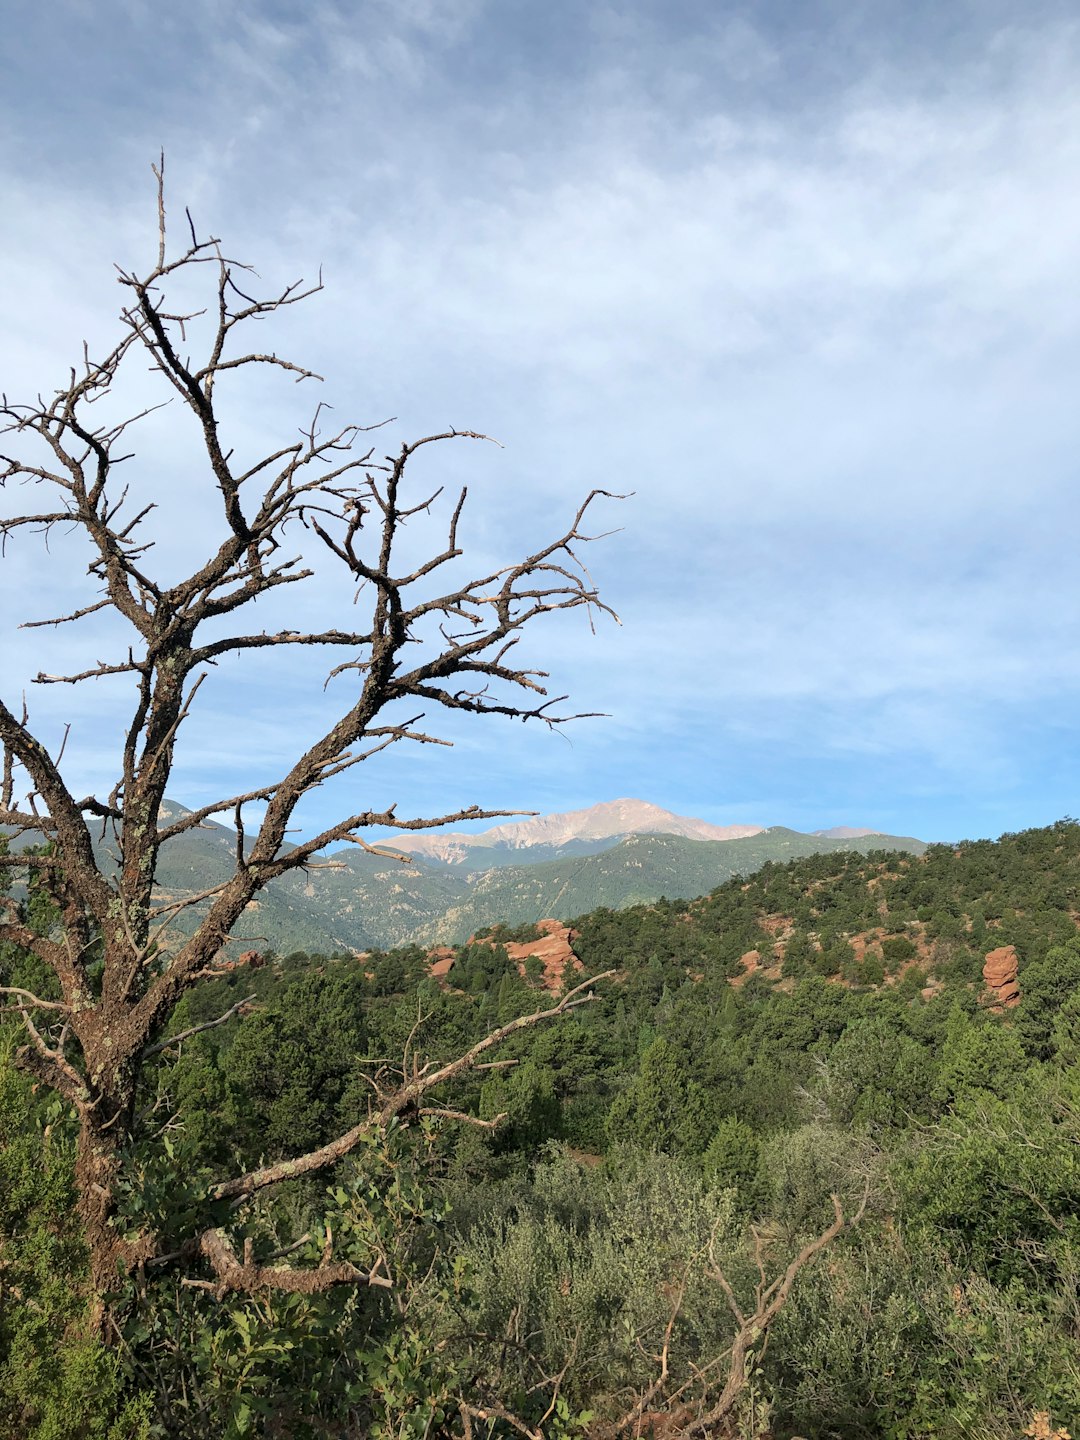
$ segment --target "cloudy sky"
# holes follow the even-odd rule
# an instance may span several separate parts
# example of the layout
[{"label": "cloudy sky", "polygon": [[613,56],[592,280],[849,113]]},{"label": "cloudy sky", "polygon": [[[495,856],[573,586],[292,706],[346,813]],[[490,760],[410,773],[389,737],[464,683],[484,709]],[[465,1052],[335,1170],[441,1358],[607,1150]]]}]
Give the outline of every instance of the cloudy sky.
[{"label": "cloudy sky", "polygon": [[[519,725],[452,726],[455,749],[401,754],[317,797],[307,823],[370,804],[422,815],[469,804],[558,811],[629,794],[720,823],[861,824],[938,840],[1046,823],[1080,808],[1080,568],[1077,564],[1080,349],[1080,24],[1071,3],[632,0],[194,0],[170,8],[140,0],[8,0],[0,97],[1,386],[12,398],[54,388],[87,341],[102,350],[116,333],[115,263],[152,264],[155,244],[151,160],[165,147],[171,214],[185,207],[273,286],[324,269],[325,292],[283,320],[273,344],[327,377],[318,397],[278,383],[236,388],[229,419],[239,444],[287,444],[315,398],[361,423],[397,416],[390,439],[456,426],[495,435],[505,448],[459,446],[429,460],[424,478],[469,483],[474,502],[463,536],[481,568],[557,531],[591,486],[635,493],[599,518],[622,531],[591,548],[590,569],[624,623],[590,630],[576,613],[537,632],[530,653],[580,709],[609,712],[558,735]],[[188,804],[271,779],[327,712],[320,674],[308,662],[231,668],[214,676],[188,732],[171,793]],[[120,636],[105,625],[20,633],[15,624],[80,596],[85,555],[60,536],[51,553],[20,537],[0,566],[3,685],[16,695],[34,673],[109,657]],[[160,502],[162,565],[194,555],[208,533],[205,480],[169,414],[145,424],[132,474]],[[108,788],[128,692],[122,685],[32,691],[32,717],[51,743],[69,721],[72,785]],[[340,624],[341,590],[326,583],[302,598],[303,616]]]}]

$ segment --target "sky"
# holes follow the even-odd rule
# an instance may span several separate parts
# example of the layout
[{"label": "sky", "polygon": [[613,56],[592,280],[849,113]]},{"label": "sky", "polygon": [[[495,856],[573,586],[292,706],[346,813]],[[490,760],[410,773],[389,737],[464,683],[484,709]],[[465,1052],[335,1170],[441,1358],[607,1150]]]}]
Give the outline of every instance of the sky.
[{"label": "sky", "polygon": [[[318,387],[263,377],[222,395],[229,433],[241,449],[287,445],[320,399],[343,420],[384,421],[387,446],[452,426],[493,435],[503,448],[458,442],[424,458],[417,483],[470,485],[463,541],[479,573],[558,533],[594,485],[633,497],[604,504],[588,567],[621,625],[570,614],[537,628],[527,654],[577,710],[605,712],[559,731],[494,721],[443,724],[454,749],[402,747],[310,797],[301,829],[368,807],[431,816],[469,805],[550,813],[629,795],[720,824],[859,825],[941,841],[1045,825],[1080,808],[1080,569],[1077,565],[1080,335],[1080,19],[1067,3],[653,0],[279,0],[194,0],[169,8],[143,0],[8,0],[0,88],[0,387],[13,399],[56,389],[87,343],[100,353],[119,335],[115,263],[143,269],[156,257],[152,161],[165,149],[169,214],[181,239],[184,208],[272,288],[323,271],[324,292],[274,322],[273,346],[326,377]],[[9,703],[26,689],[33,725],[54,749],[70,723],[64,762],[73,789],[109,790],[131,691],[128,682],[35,688],[31,678],[123,654],[124,632],[99,618],[54,632],[16,627],[94,597],[77,537],[56,536],[50,551],[25,534],[10,542],[0,568],[0,684]],[[341,697],[310,656],[215,671],[185,729],[169,794],[189,806],[274,780]],[[129,476],[157,505],[158,560],[167,574],[196,556],[213,531],[212,491],[176,408],[142,422]],[[339,625],[352,595],[322,576],[289,597],[303,619]],[[117,402],[153,399],[153,378],[139,372]]]}]

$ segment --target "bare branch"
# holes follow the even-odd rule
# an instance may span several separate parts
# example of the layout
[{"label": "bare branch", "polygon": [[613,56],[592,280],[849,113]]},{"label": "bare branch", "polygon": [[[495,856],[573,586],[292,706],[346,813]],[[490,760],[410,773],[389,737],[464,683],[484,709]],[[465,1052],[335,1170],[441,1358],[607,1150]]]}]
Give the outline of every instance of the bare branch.
[{"label": "bare branch", "polygon": [[105,662],[99,662],[92,667],[72,675],[50,675],[39,671],[34,678],[34,683],[43,685],[50,684],[77,684],[88,679],[100,678],[110,675],[136,672],[140,667],[131,660],[111,665]]},{"label": "bare branch", "polygon": [[106,608],[110,605],[110,600],[106,597],[98,601],[76,610],[71,614],[44,620],[22,622],[19,628],[24,629],[51,627],[73,622]]},{"label": "bare branch", "polygon": [[217,1018],[193,1026],[163,1041],[146,1048],[143,1052],[143,1060],[174,1046],[178,1046],[193,1036],[218,1027],[226,1023],[234,1016],[241,1013],[256,1001],[258,995],[252,994],[237,1002]]},{"label": "bare branch", "polygon": [[333,1262],[327,1260],[312,1268],[258,1264],[247,1256],[242,1260],[237,1256],[231,1241],[221,1229],[209,1229],[198,1238],[197,1250],[208,1262],[217,1277],[216,1284],[208,1286],[219,1301],[231,1291],[251,1294],[265,1289],[294,1294],[320,1294],[340,1284],[363,1285],[379,1288],[392,1288],[393,1282],[389,1274],[383,1272],[381,1259],[371,1270],[365,1271],[347,1261]]},{"label": "bare branch", "polygon": [[91,1108],[84,1079],[64,1055],[59,1046],[52,1048],[45,1041],[25,1007],[20,1005],[21,1019],[32,1045],[20,1047],[15,1053],[15,1063],[17,1067],[41,1080],[60,1093],[84,1115]]},{"label": "bare branch", "polygon": [[441,1107],[419,1107],[418,1114],[423,1117],[451,1120],[458,1123],[467,1124],[479,1129],[494,1130],[507,1118],[507,1112],[500,1113],[491,1119],[485,1120],[462,1111]]},{"label": "bare branch", "polygon": [[471,1434],[471,1418],[490,1423],[500,1419],[527,1440],[544,1440],[542,1432],[533,1428],[500,1404],[493,1402],[485,1406],[474,1406],[460,1399],[459,1407],[467,1435]]},{"label": "bare branch", "polygon": [[38,997],[31,992],[20,987],[0,986],[0,995],[9,995],[18,997],[32,1008],[70,1013],[70,1006],[62,1002],[44,1000]]},{"label": "bare branch", "polygon": [[230,882],[224,881],[176,901],[172,901],[153,907],[150,913],[154,919],[163,916],[174,916],[185,909],[193,907],[221,893]]},{"label": "bare branch", "polygon": [[344,1158],[376,1124],[384,1128],[407,1112],[418,1110],[420,1099],[431,1090],[471,1070],[486,1052],[513,1034],[595,1000],[590,987],[616,973],[608,970],[583,982],[568,992],[558,1004],[547,1010],[520,1017],[496,1029],[458,1058],[427,1074],[419,1074],[399,1087],[383,1102],[375,1115],[366,1118],[337,1139],[302,1156],[282,1161],[214,1186],[210,1192],[213,1199],[245,1199],[274,1184],[322,1169]]}]

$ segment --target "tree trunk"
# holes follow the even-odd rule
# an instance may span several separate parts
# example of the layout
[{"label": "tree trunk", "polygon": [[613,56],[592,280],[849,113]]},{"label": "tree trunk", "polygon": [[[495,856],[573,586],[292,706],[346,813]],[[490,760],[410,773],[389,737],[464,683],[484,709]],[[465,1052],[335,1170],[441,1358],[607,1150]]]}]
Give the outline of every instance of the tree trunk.
[{"label": "tree trunk", "polygon": [[141,1234],[133,1240],[124,1238],[118,1225],[119,1183],[124,1151],[131,1137],[135,1084],[132,1078],[97,1091],[93,1102],[82,1115],[76,1150],[75,1178],[77,1193],[77,1209],[88,1250],[91,1282],[96,1301],[98,1321],[104,1320],[108,1297],[117,1290],[122,1272],[153,1254],[153,1236]]}]

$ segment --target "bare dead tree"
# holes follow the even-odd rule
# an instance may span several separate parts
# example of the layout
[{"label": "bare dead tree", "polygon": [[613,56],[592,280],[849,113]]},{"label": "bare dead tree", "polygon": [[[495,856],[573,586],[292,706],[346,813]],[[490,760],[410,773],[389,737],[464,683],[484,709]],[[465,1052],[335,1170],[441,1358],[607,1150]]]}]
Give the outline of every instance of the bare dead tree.
[{"label": "bare dead tree", "polygon": [[[0,517],[0,538],[73,529],[88,545],[91,594],[69,613],[33,625],[67,626],[108,611],[128,632],[118,654],[70,674],[39,673],[39,685],[76,685],[108,676],[130,676],[136,691],[110,793],[80,797],[64,779],[63,746],[55,754],[34,734],[25,704],[0,703],[0,827],[50,841],[37,853],[0,855],[0,866],[27,866],[52,895],[62,922],[45,936],[8,900],[3,935],[37,956],[57,979],[58,999],[6,986],[0,999],[19,1013],[27,1035],[17,1063],[72,1104],[79,1120],[76,1174],[80,1210],[98,1293],[108,1292],[118,1269],[154,1260],[156,1236],[123,1237],[115,1225],[118,1174],[132,1135],[143,1060],[163,1046],[163,1031],[181,996],[221,968],[220,956],[242,911],[265,884],[311,863],[322,849],[371,827],[411,830],[514,813],[471,806],[437,816],[401,819],[393,808],[352,812],[295,846],[285,839],[302,797],[395,744],[447,744],[402,705],[558,724],[569,718],[545,689],[546,674],[517,659],[521,633],[542,615],[569,610],[610,614],[578,556],[587,513],[604,490],[589,493],[566,529],[517,561],[460,583],[455,576],[466,491],[449,503],[445,543],[421,562],[403,561],[403,532],[412,516],[431,515],[443,492],[412,494],[410,465],[419,450],[478,434],[448,429],[379,457],[362,425],[327,430],[323,406],[298,438],[242,464],[221,440],[217,386],[227,373],[268,368],[302,381],[320,377],[271,351],[246,349],[242,332],[313,295],[322,285],[291,284],[265,298],[253,298],[251,273],[188,222],[189,238],[175,256],[168,246],[162,167],[157,169],[159,230],[156,263],[145,273],[118,271],[125,294],[120,339],[101,360],[88,353],[53,397],[24,403],[0,399],[0,487],[31,505]],[[214,664],[226,655],[302,646],[326,655],[330,676],[350,679],[352,690],[335,720],[275,778],[179,816],[162,811],[179,735]],[[140,358],[189,415],[220,526],[195,569],[169,584],[154,569],[153,503],[137,504],[118,476],[131,431],[148,411],[101,423],[93,409]],[[246,618],[254,602],[329,566],[359,584],[363,619],[351,629],[259,631]],[[155,876],[162,845],[216,815],[231,815],[237,830],[235,866],[226,882],[182,902],[156,903]],[[307,1290],[342,1281],[381,1284],[387,1278],[326,1262],[319,1273],[262,1266],[236,1255],[225,1235],[208,1229],[188,1247],[213,1270],[215,1290],[267,1287]],[[447,1066],[403,1077],[363,1123],[385,1123],[470,1068],[511,1030],[562,1014],[591,997],[581,986],[557,1005],[505,1028]],[[323,1169],[347,1154],[358,1138],[354,1131],[310,1155],[224,1182],[214,1193],[240,1200],[285,1176]],[[166,953],[161,941],[180,908],[206,906],[190,939]],[[169,291],[205,276],[212,296],[205,311],[173,307]],[[90,820],[109,828],[118,859],[115,871],[98,860]],[[186,349],[201,325],[210,333],[206,352],[192,361]],[[245,835],[244,806],[264,806],[257,829]],[[319,563],[289,552],[296,535],[317,551]]]}]

